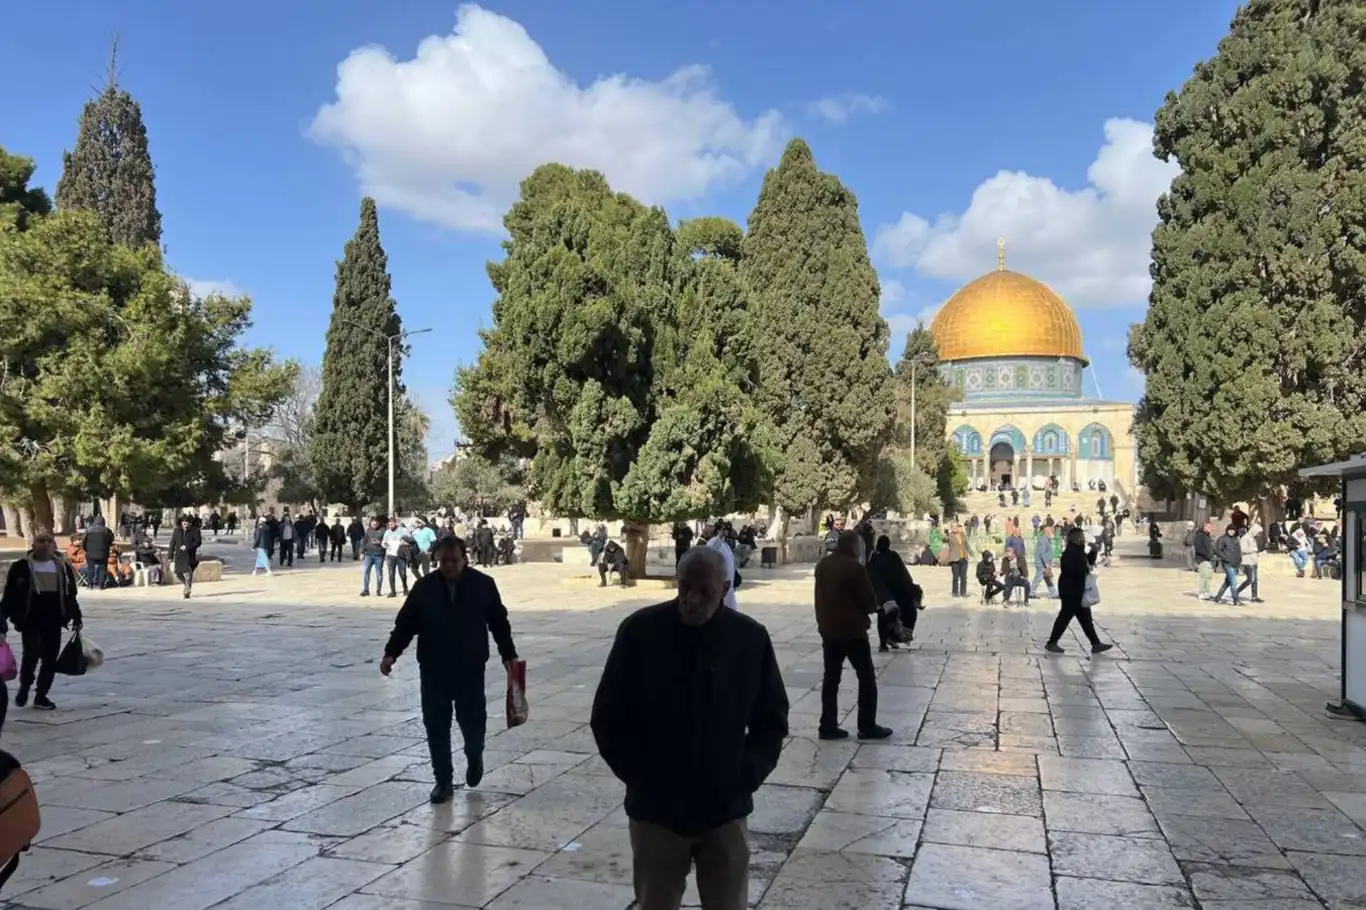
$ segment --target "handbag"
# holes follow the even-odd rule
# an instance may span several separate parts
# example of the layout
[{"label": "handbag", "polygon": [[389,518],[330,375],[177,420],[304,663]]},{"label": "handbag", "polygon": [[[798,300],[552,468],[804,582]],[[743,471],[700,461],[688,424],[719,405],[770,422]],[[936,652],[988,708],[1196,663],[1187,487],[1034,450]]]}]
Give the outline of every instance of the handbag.
[{"label": "handbag", "polygon": [[65,675],[77,676],[86,674],[89,662],[84,652],[80,632],[76,631],[72,635],[60,653],[54,666],[55,672]]},{"label": "handbag", "polygon": [[0,871],[0,888],[6,883],[18,867],[21,853],[28,850],[33,839],[39,832],[41,823],[39,806],[31,779],[13,756],[6,752],[0,752],[0,863],[4,864]]},{"label": "handbag", "polygon": [[508,667],[508,674],[506,700],[506,724],[509,729],[526,723],[529,717],[529,705],[525,694],[526,678],[526,662],[519,659],[511,661]]},{"label": "handbag", "polygon": [[1095,574],[1092,572],[1087,574],[1085,581],[1081,599],[1081,605],[1086,608],[1092,607],[1100,603],[1100,593],[1097,580]]},{"label": "handbag", "polygon": [[18,667],[11,648],[7,642],[0,642],[0,681],[8,682],[14,680],[18,674]]}]

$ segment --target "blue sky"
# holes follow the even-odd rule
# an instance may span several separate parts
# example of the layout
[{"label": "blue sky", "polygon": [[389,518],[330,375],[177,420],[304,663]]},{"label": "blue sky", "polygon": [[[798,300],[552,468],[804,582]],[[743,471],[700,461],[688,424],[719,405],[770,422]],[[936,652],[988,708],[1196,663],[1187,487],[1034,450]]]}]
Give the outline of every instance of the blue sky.
[{"label": "blue sky", "polygon": [[515,0],[465,8],[450,0],[239,2],[227,6],[166,0],[50,0],[27,5],[22,27],[0,35],[0,143],[39,161],[38,183],[54,188],[83,103],[102,82],[111,35],[119,33],[121,83],[139,99],[147,122],[170,263],[184,277],[248,291],[256,304],[252,341],[313,364],[321,358],[336,261],[355,226],[362,191],[378,196],[395,297],[408,327],[434,329],[415,340],[405,379],[433,418],[432,454],[445,452],[457,430],[445,400],[454,367],[475,357],[492,298],[483,263],[499,256],[497,220],[525,173],[545,159],[601,168],[618,187],[667,206],[673,218],[720,213],[744,223],[763,174],[791,135],[806,137],[823,168],[837,173],[858,195],[898,355],[907,330],[965,281],[995,266],[995,237],[1006,237],[1009,265],[1054,285],[1078,311],[1099,388],[1110,398],[1136,399],[1142,384],[1123,359],[1125,329],[1142,316],[1153,205],[1172,171],[1150,156],[1150,123],[1163,98],[1213,53],[1237,6],[1233,1],[967,0],[954,3],[853,4],[819,0],[671,4],[622,0]]}]

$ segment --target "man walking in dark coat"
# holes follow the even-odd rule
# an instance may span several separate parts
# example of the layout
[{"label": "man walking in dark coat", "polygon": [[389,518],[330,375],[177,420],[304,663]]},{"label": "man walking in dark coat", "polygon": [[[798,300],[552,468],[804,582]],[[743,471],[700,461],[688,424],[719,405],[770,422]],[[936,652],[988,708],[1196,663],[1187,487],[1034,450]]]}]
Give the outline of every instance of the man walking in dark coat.
[{"label": "man walking in dark coat", "polygon": [[399,612],[380,665],[381,672],[388,677],[395,662],[415,636],[418,640],[417,651],[423,717],[435,780],[430,802],[440,805],[453,797],[453,769],[451,749],[452,714],[460,728],[467,762],[466,785],[476,787],[483,777],[483,754],[486,725],[485,667],[490,655],[488,640],[491,632],[505,667],[517,658],[507,612],[493,578],[469,566],[464,541],[450,536],[437,543],[438,570],[416,581]]},{"label": "man walking in dark coat", "polygon": [[637,906],[643,910],[676,910],[681,904],[690,867],[695,864],[701,906],[710,910],[742,910],[748,905],[748,816],[753,810],[753,794],[775,767],[788,730],[788,701],[769,633],[759,622],[721,605],[731,582],[721,553],[701,546],[684,554],[677,567],[677,598],[636,611],[620,625],[595,695],[590,724],[602,757],[626,786],[625,809],[629,817]]},{"label": "man walking in dark coat", "polygon": [[170,550],[177,579],[181,581],[183,586],[183,598],[190,599],[194,573],[198,563],[198,551],[202,544],[202,531],[194,525],[190,515],[186,514],[181,516],[176,528],[171,535]]},{"label": "man walking in dark coat", "polygon": [[76,577],[71,565],[57,550],[52,533],[41,530],[36,534],[31,552],[10,565],[0,602],[0,612],[22,635],[23,652],[19,678],[20,686],[15,701],[17,707],[25,707],[36,676],[35,709],[51,710],[56,707],[48,698],[62,641],[62,628],[69,625],[78,630],[82,627],[82,614],[76,595]]},{"label": "man walking in dark coat", "polygon": [[858,677],[858,736],[866,740],[888,739],[894,731],[876,723],[877,687],[868,635],[870,617],[879,610],[873,585],[857,555],[858,537],[853,531],[840,534],[835,552],[823,557],[815,568],[815,615],[822,642],[824,668],[818,736],[824,740],[848,738],[848,733],[839,727],[838,694],[844,664],[847,659]]}]

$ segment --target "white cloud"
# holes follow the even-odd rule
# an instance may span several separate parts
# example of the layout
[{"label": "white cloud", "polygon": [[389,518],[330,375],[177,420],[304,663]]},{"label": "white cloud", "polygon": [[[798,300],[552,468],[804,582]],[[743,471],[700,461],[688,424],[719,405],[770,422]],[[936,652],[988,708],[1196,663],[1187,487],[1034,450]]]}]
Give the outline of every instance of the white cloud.
[{"label": "white cloud", "polygon": [[939,308],[938,304],[929,306],[925,306],[919,296],[908,290],[902,281],[895,279],[880,279],[881,289],[880,312],[889,327],[891,337],[893,357],[898,356],[906,335],[922,322],[928,325]]},{"label": "white cloud", "polygon": [[1105,141],[1087,172],[1088,186],[1077,190],[1062,189],[1047,178],[1003,170],[977,187],[965,212],[940,215],[932,222],[908,211],[894,224],[880,226],[875,235],[875,252],[880,261],[892,267],[912,268],[926,276],[963,281],[984,273],[996,265],[996,238],[1005,237],[1008,267],[1045,281],[1075,306],[1096,308],[1133,305],[1145,301],[1149,290],[1150,234],[1157,221],[1155,202],[1169,187],[1178,166],[1152,157],[1152,125],[1126,119],[1111,119],[1104,124]]},{"label": "white cloud", "polygon": [[358,174],[363,190],[386,206],[455,229],[500,231],[502,211],[516,198],[518,183],[540,164],[554,162],[603,171],[615,187],[652,204],[698,197],[715,185],[739,178],[776,157],[786,132],[781,115],[772,110],[746,121],[729,102],[719,99],[707,68],[687,65],[659,82],[611,74],[582,87],[558,69],[519,23],[473,4],[460,7],[453,33],[424,38],[412,59],[399,60],[379,46],[356,49],[338,66],[335,102],[321,107],[308,132],[317,141],[339,148]]},{"label": "white cloud", "polygon": [[245,292],[231,281],[223,280],[205,280],[189,278],[184,278],[193,297],[202,298],[212,294],[220,294],[227,297],[235,297],[240,296]]},{"label": "white cloud", "polygon": [[888,106],[887,100],[880,96],[857,93],[843,93],[822,98],[812,103],[811,107],[814,112],[833,123],[842,123],[854,114],[863,113],[878,113]]}]

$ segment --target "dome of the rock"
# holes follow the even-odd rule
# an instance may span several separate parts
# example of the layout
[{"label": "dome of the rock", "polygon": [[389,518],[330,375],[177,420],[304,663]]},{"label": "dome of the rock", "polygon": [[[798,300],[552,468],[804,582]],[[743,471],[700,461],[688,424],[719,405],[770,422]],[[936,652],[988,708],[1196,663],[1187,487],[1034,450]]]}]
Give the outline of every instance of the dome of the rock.
[{"label": "dome of the rock", "polygon": [[1072,311],[1062,298],[1041,282],[1020,273],[999,269],[973,280],[953,294],[932,320],[931,329],[941,361],[959,361],[983,358],[1020,357],[1072,358],[1086,364],[1080,327]]}]

